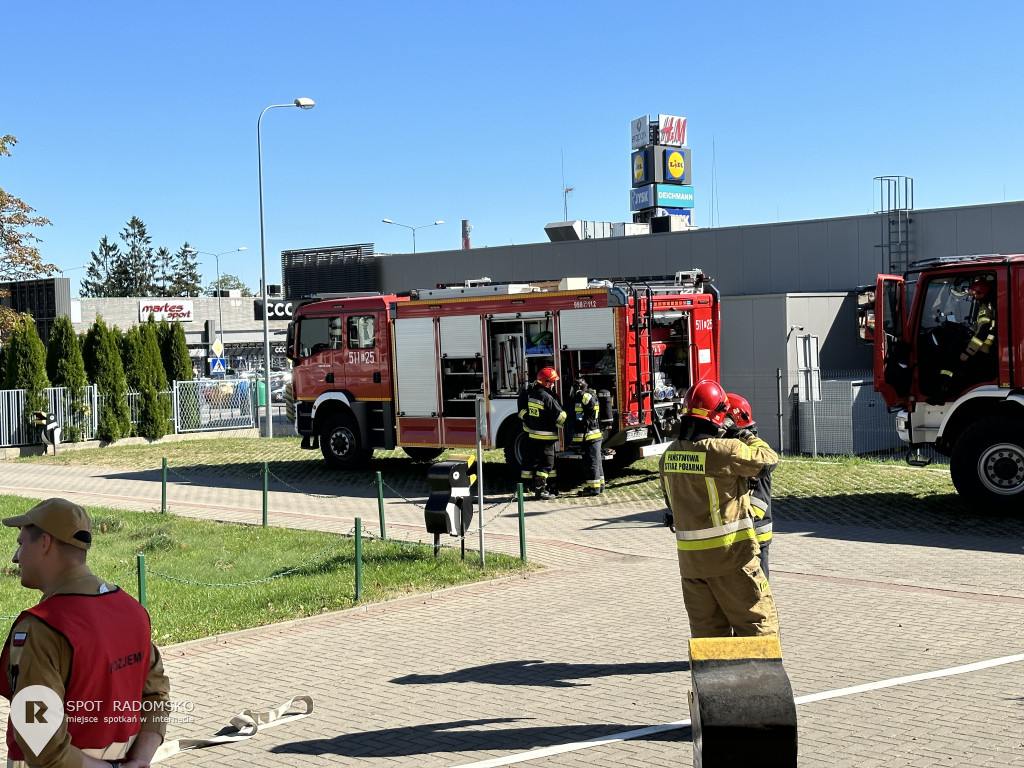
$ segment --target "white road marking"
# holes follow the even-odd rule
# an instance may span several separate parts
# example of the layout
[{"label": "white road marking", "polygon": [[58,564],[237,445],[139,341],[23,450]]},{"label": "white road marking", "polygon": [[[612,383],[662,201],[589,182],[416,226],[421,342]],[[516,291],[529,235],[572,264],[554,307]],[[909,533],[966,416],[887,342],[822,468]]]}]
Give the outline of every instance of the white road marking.
[{"label": "white road marking", "polygon": [[[496,768],[555,755],[642,737],[649,735],[690,726],[691,721],[687,719],[664,724],[655,725],[583,741],[537,749],[522,753],[461,765],[453,768]],[[946,669],[916,674],[798,697],[794,700],[796,704],[805,704],[917,682],[977,671],[1002,665],[1024,661],[1024,654],[1017,654]]]}]

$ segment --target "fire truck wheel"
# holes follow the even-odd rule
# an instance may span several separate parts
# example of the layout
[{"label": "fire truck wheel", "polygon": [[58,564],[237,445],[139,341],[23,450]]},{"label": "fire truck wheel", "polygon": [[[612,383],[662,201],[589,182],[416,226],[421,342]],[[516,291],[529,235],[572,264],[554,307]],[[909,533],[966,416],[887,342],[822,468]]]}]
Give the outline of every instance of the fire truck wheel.
[{"label": "fire truck wheel", "polygon": [[443,453],[445,449],[438,447],[403,447],[402,449],[412,460],[424,462],[432,461]]},{"label": "fire truck wheel", "polygon": [[[519,476],[525,459],[527,446],[525,432],[521,429],[510,428],[506,436],[504,447],[504,454],[507,470],[515,477]],[[515,427],[519,425],[519,421],[517,418]]]},{"label": "fire truck wheel", "polygon": [[360,438],[358,425],[353,417],[348,414],[338,414],[327,420],[321,432],[320,439],[320,445],[322,453],[329,466],[338,469],[351,469],[357,467],[368,458],[368,452],[363,449]]},{"label": "fire truck wheel", "polygon": [[1024,495],[1024,420],[998,415],[984,418],[965,430],[953,447],[950,464],[952,482],[961,496],[980,510],[998,512],[1019,511]]}]

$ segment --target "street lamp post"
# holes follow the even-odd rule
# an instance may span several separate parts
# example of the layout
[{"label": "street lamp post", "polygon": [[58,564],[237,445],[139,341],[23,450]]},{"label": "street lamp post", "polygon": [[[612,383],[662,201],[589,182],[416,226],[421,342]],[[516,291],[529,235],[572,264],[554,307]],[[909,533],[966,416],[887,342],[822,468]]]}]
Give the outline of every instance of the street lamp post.
[{"label": "street lamp post", "polygon": [[422,228],[444,224],[444,220],[439,220],[426,225],[412,226],[399,223],[386,218],[381,222],[407,228],[412,231],[413,243],[413,253],[416,254],[416,230]]},{"label": "street lamp post", "polygon": [[270,392],[270,370],[271,362],[269,337],[267,275],[265,244],[264,210],[262,177],[261,122],[263,116],[269,109],[294,106],[304,110],[312,109],[316,103],[310,98],[301,97],[296,99],[290,104],[269,105],[260,113],[257,124],[258,170],[262,282],[264,352],[264,384],[266,438],[272,438],[273,434]]},{"label": "street lamp post", "polygon": [[187,248],[183,249],[185,253],[190,253],[214,256],[216,265],[216,282],[218,302],[218,328],[217,335],[222,345],[224,344],[222,306],[222,287],[220,282],[219,263],[219,256],[235,252],[245,251],[248,248],[243,246],[230,251],[217,253],[206,252],[191,248]]}]

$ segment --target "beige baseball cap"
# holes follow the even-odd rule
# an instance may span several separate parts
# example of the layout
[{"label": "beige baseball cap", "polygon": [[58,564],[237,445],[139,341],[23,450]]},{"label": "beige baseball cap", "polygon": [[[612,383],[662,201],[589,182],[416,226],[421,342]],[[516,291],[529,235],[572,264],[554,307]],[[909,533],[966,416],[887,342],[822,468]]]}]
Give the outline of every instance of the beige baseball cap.
[{"label": "beige baseball cap", "polygon": [[41,502],[22,515],[2,519],[3,526],[20,528],[29,525],[35,525],[58,540],[85,550],[90,547],[92,540],[92,530],[91,521],[84,508],[65,499],[59,498],[52,498]]}]

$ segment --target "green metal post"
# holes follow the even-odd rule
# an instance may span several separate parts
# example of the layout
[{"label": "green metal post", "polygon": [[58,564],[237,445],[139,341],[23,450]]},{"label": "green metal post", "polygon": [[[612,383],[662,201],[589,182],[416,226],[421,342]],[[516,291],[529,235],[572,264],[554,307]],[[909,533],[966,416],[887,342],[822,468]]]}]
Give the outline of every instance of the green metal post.
[{"label": "green metal post", "polygon": [[357,517],[355,520],[355,599],[357,602],[361,599],[362,589],[362,547],[361,524],[361,518]]},{"label": "green metal post", "polygon": [[381,472],[377,470],[376,475],[378,498],[378,503],[380,530],[380,537],[382,540],[386,540],[385,516],[383,494],[383,484]]},{"label": "green metal post", "polygon": [[269,472],[269,465],[265,460],[263,470],[263,491],[262,514],[262,526],[267,528],[268,522],[268,494]]},{"label": "green metal post", "polygon": [[161,513],[166,513],[167,476],[167,461],[166,457],[163,457],[162,462],[162,480],[161,503]]},{"label": "green metal post", "polygon": [[525,563],[527,558],[526,551],[525,524],[524,502],[523,493],[523,487],[522,483],[517,483],[518,507],[519,528],[520,548],[520,554],[522,562]]},{"label": "green metal post", "polygon": [[139,553],[137,557],[138,583],[139,602],[145,609],[147,600],[146,595],[145,566],[145,558],[143,554]]}]

